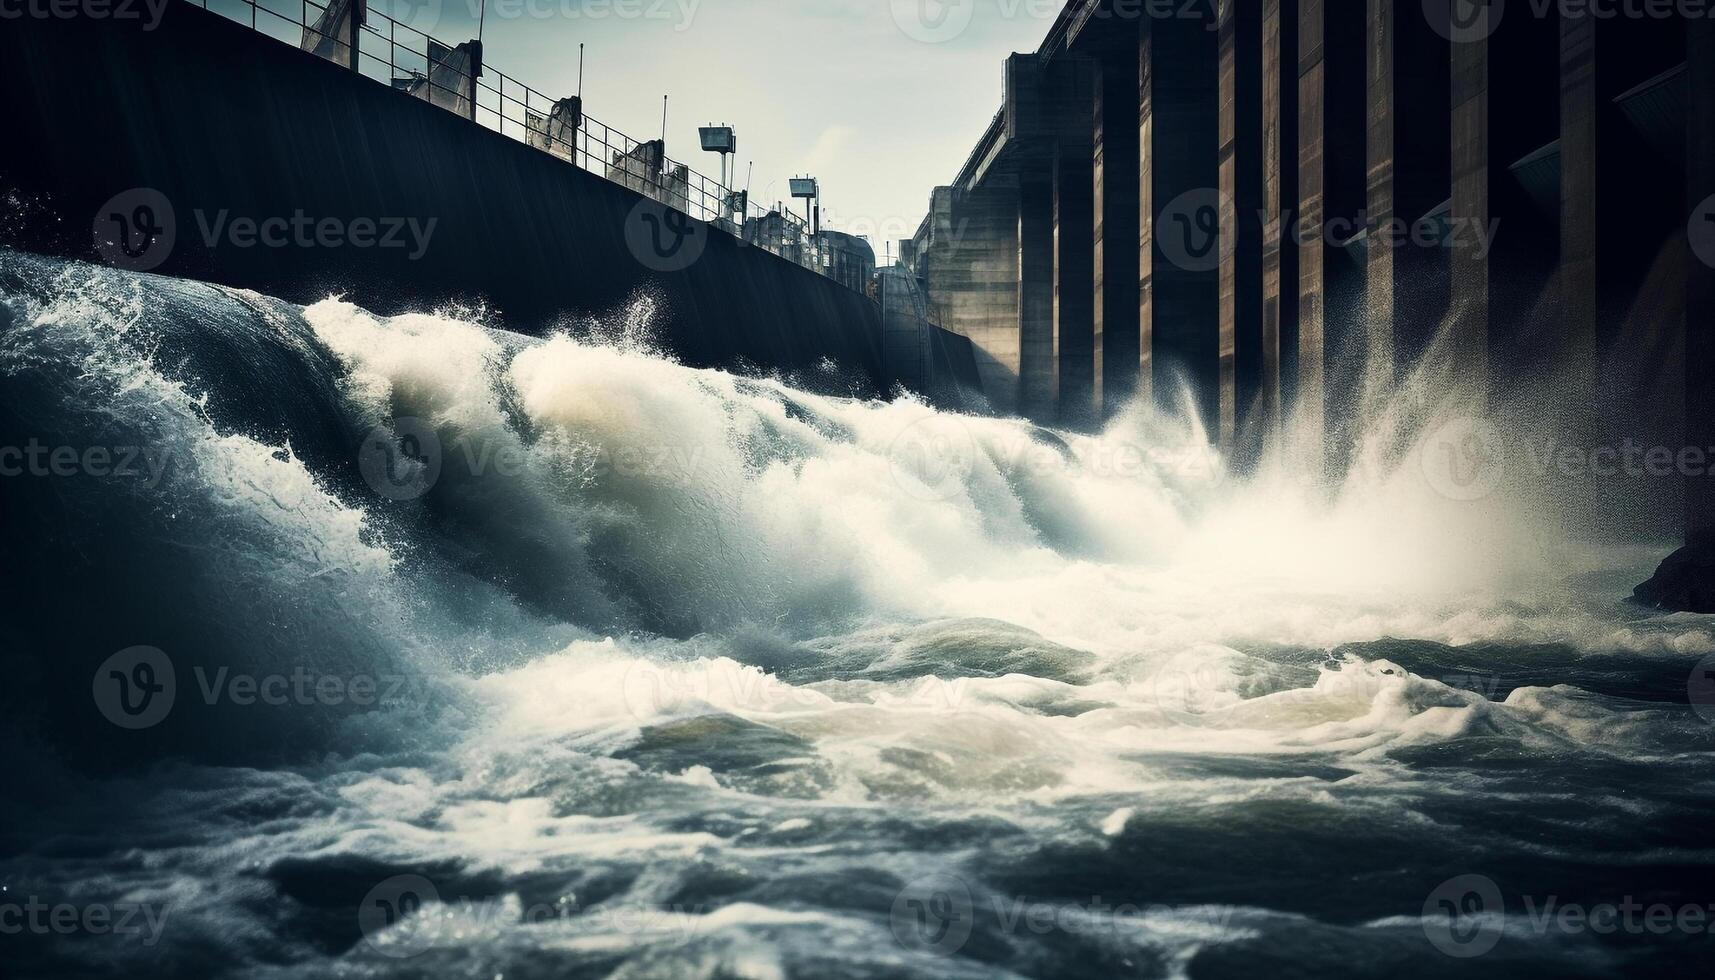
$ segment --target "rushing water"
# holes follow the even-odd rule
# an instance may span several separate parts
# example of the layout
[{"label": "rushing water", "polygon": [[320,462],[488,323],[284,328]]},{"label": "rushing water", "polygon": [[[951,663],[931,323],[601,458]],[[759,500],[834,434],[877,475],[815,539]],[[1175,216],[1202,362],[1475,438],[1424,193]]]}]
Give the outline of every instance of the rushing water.
[{"label": "rushing water", "polygon": [[250,293],[0,254],[0,447],[19,447],[0,483],[7,788],[0,800],[0,971],[22,975],[676,977],[1629,975],[1710,968],[1715,726],[1692,707],[1715,620],[1650,612],[1621,601],[1667,545],[1594,541],[1590,520],[1435,456],[1457,410],[1409,394],[1372,408],[1350,473],[1332,487],[1302,479],[1301,454],[1277,446],[1243,476],[1229,475],[1196,424],[1132,411],[1095,436],[838,396],[838,377],[750,378],[684,367],[648,350],[649,301],[536,341],[460,313],[379,318],[334,298],[305,309]]}]

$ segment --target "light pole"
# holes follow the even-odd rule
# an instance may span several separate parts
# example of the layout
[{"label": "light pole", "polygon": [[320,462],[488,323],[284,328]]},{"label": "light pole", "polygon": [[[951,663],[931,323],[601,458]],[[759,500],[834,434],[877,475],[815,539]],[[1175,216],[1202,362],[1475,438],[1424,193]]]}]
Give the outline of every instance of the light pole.
[{"label": "light pole", "polygon": [[709,125],[698,130],[703,151],[720,154],[720,184],[723,196],[721,206],[726,212],[724,217],[730,218],[734,210],[743,211],[738,195],[731,190],[733,176],[729,171],[729,162],[737,147],[736,133],[732,127]]},{"label": "light pole", "polygon": [[810,221],[812,238],[819,234],[819,206],[815,203],[819,197],[819,188],[817,179],[812,177],[790,178],[791,197],[806,200],[807,215]]},{"label": "light pole", "polygon": [[825,267],[827,262],[821,257],[821,243],[819,237],[819,188],[817,179],[812,177],[790,178],[791,197],[805,200],[810,229],[809,242],[810,251],[815,258],[814,268],[821,272]]}]

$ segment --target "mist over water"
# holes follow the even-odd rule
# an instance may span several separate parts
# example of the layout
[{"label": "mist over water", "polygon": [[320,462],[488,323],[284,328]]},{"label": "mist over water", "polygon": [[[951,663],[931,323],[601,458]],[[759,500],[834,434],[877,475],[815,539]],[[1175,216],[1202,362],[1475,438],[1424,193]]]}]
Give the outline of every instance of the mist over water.
[{"label": "mist over water", "polygon": [[[0,251],[0,446],[143,447],[141,474],[0,477],[8,690],[0,699],[21,788],[0,806],[0,886],[50,902],[133,904],[161,913],[157,939],[28,932],[3,938],[26,974],[691,977],[1405,975],[1617,975],[1715,962],[1706,930],[1579,932],[1529,914],[1543,904],[1712,906],[1706,822],[1715,727],[1688,702],[1715,641],[1715,619],[1657,613],[1622,601],[1671,546],[1659,495],[1538,472],[1518,448],[1573,442],[1553,384],[1482,407],[1420,370],[1372,392],[1337,473],[1316,473],[1296,419],[1253,467],[1229,468],[1196,418],[1135,406],[1095,434],[844,396],[837,372],[786,379],[688,368],[649,348],[650,297],[542,340],[508,333],[493,315],[454,311],[381,318],[334,297],[306,308],[217,286],[108,272]],[[169,658],[176,695],[164,720],[138,731],[112,724],[90,687],[111,655],[142,644]],[[342,693],[246,703],[228,679],[336,678]],[[378,704],[353,697],[357,677],[379,682]]]}]

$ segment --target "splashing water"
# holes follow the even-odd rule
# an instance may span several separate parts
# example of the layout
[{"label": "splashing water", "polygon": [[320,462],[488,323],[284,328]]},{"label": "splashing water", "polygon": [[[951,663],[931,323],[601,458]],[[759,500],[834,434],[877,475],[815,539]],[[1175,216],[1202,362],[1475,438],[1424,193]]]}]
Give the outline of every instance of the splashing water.
[{"label": "splashing water", "polygon": [[[0,881],[10,893],[159,912],[155,936],[23,934],[17,962],[40,972],[546,976],[1225,976],[1271,967],[1306,973],[1440,975],[1464,965],[1545,977],[1710,963],[1707,935],[1578,931],[1528,913],[1541,904],[1708,906],[1708,857],[1689,828],[1715,797],[1708,775],[1715,729],[1685,702],[1715,641],[1709,618],[1657,614],[1619,601],[1664,551],[1663,541],[1592,542],[1577,490],[1462,466],[1493,425],[1420,376],[1373,400],[1338,481],[1312,480],[1302,439],[1287,437],[1241,474],[1227,468],[1193,415],[1133,407],[1095,434],[941,411],[908,397],[882,404],[676,363],[647,345],[648,301],[538,341],[451,312],[380,318],[334,298],[303,309],[252,294],[0,254],[0,444],[157,448],[156,481],[76,476],[2,479],[8,574],[5,636],[21,681],[5,704],[31,788],[6,805]],[[90,702],[91,676],[110,654],[145,643],[175,667],[176,697],[166,721],[141,732],[111,726]],[[243,698],[231,677],[310,679],[278,705]],[[1497,407],[1513,432],[1529,430],[1540,404]]]}]

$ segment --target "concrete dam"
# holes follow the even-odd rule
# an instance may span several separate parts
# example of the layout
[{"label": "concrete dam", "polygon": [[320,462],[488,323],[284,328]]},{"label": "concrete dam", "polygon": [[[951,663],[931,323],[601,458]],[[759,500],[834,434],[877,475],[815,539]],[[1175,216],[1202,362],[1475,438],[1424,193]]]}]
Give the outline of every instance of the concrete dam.
[{"label": "concrete dam", "polygon": [[[842,390],[877,395],[902,385],[950,405],[980,404],[969,342],[918,317],[909,291],[869,296],[874,257],[868,245],[837,233],[809,234],[802,220],[780,207],[729,209],[730,192],[667,158],[661,141],[634,141],[586,116],[578,99],[547,100],[482,62],[481,44],[443,45],[429,38],[427,57],[406,68],[386,17],[339,3],[303,24],[252,4],[228,17],[186,2],[165,4],[158,24],[115,18],[42,19],[0,30],[0,127],[8,136],[0,161],[0,188],[11,208],[2,243],[48,255],[100,259],[128,269],[199,279],[308,303],[336,293],[384,315],[449,302],[494,311],[513,329],[537,333],[574,318],[605,315],[641,295],[658,307],[659,345],[687,365],[836,374]],[[347,247],[291,247],[328,219],[351,232]],[[141,242],[116,240],[112,218],[156,221],[155,235]]]},{"label": "concrete dam", "polygon": [[[1006,59],[1004,102],[959,172],[934,191],[927,219],[901,252],[925,290],[933,319],[973,342],[984,388],[999,410],[1066,427],[1098,425],[1139,394],[1167,404],[1185,384],[1214,441],[1234,460],[1254,458],[1272,441],[1291,439],[1309,468],[1336,470],[1354,452],[1355,418],[1412,372],[1441,372],[1427,387],[1469,384],[1483,398],[1550,375],[1610,431],[1647,432],[1670,445],[1715,446],[1709,375],[1715,364],[1715,226],[1709,223],[1715,177],[1715,35],[1709,18],[1617,18],[1555,7],[1542,17],[1522,5],[1290,0],[1161,6],[1113,0],[1074,0],[1057,17],[1038,50]],[[1686,503],[1691,529],[1709,528],[1715,496],[1692,480]]]},{"label": "concrete dam", "polygon": [[[961,980],[1559,979],[1715,976],[1715,493],[1711,304],[1715,302],[1715,0],[729,0],[566,0],[208,0],[0,0],[0,853],[0,976],[39,977]],[[752,200],[741,160],[711,180],[685,163],[693,151],[737,153],[729,106],[764,187],[800,156],[789,198],[852,205],[823,231],[816,206]],[[644,140],[599,121],[637,95]],[[589,89],[570,70],[582,44],[601,54]]]}]

